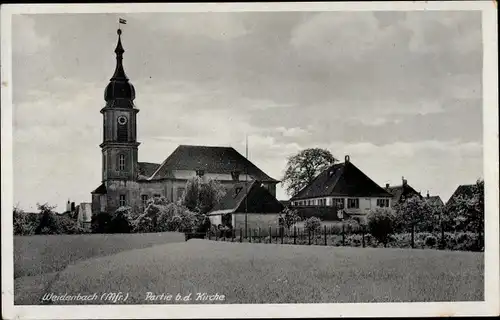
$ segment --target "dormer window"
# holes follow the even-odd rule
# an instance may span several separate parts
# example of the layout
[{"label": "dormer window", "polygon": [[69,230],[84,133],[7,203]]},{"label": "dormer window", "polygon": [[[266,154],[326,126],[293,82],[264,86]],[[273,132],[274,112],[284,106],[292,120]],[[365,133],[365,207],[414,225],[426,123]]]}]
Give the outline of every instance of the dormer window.
[{"label": "dormer window", "polygon": [[235,196],[234,194],[235,197],[241,192],[243,188],[241,187],[237,187],[235,190]]},{"label": "dormer window", "polygon": [[235,171],[231,172],[231,174],[232,180],[237,181],[239,181],[240,172],[238,171]]},{"label": "dormer window", "polygon": [[203,170],[196,170],[196,176],[201,177],[203,177],[205,173],[205,171]]}]

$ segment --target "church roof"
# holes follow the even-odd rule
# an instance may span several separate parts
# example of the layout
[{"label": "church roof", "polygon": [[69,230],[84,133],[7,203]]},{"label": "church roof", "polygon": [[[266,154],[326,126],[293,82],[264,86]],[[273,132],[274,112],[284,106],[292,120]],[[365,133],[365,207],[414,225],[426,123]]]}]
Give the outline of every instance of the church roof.
[{"label": "church roof", "polygon": [[121,29],[118,29],[118,42],[115,50],[116,56],[116,66],[115,71],[111,79],[105,90],[104,97],[108,107],[133,108],[134,106],[132,101],[135,99],[135,87],[130,83],[128,78],[125,73],[123,65],[123,55],[124,51],[121,41]]},{"label": "church roof", "polygon": [[160,165],[160,164],[155,163],[143,162],[138,162],[138,172],[141,177],[142,175],[142,178],[148,178],[157,170]]},{"label": "church roof", "polygon": [[260,181],[252,180],[252,181],[236,183],[210,212],[209,215],[233,213],[280,213],[284,208],[280,201],[277,200],[266,188],[262,186]]},{"label": "church roof", "polygon": [[105,186],[103,182],[102,184],[93,191],[90,193],[95,194],[106,194],[107,192],[106,186]]},{"label": "church roof", "polygon": [[298,194],[291,198],[292,201],[295,200],[331,196],[373,197],[387,197],[392,198],[392,195],[377,184],[353,164],[349,161],[342,163],[333,165],[321,173],[308,185],[301,190]]},{"label": "church roof", "polygon": [[264,182],[279,182],[270,177],[232,147],[201,146],[185,145],[179,145],[174,151],[158,168],[149,179],[150,180],[169,178],[174,178],[172,170],[203,170],[208,173],[230,174],[236,171],[243,175],[246,171],[254,179]]}]

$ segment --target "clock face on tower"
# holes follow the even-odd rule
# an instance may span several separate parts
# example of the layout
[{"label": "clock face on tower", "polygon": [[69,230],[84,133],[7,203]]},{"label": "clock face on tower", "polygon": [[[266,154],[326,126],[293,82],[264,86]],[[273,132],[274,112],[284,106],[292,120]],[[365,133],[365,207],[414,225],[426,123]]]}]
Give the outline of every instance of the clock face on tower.
[{"label": "clock face on tower", "polygon": [[127,118],[124,116],[119,116],[117,120],[120,125],[125,125],[127,122]]}]

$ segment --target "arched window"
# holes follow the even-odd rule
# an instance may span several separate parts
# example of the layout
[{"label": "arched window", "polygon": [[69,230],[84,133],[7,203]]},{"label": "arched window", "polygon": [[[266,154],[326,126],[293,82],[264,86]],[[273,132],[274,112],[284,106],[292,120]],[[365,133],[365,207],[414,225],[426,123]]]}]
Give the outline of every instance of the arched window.
[{"label": "arched window", "polygon": [[120,154],[118,157],[118,167],[119,171],[125,171],[125,156],[124,154]]}]

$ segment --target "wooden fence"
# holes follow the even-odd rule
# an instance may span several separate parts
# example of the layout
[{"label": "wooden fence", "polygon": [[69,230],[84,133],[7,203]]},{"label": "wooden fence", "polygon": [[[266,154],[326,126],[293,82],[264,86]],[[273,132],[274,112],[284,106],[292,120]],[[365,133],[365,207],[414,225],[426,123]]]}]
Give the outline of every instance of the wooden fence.
[{"label": "wooden fence", "polygon": [[[378,241],[371,235],[367,231],[365,226],[354,228],[352,226],[341,224],[343,225],[323,225],[320,229],[313,231],[303,228],[294,227],[287,229],[282,227],[276,228],[271,227],[267,228],[247,229],[247,233],[243,228],[204,233],[186,233],[186,241],[193,238],[221,241],[238,242],[287,244],[306,245],[341,246],[375,247],[379,245]],[[424,248],[424,242],[422,238],[417,239],[420,234],[426,237],[432,236],[435,241],[434,245],[429,245],[439,249],[450,249],[446,239],[451,233],[445,234],[441,232],[432,233],[426,232],[410,232],[406,233],[392,235],[393,239],[393,243],[388,245],[404,248]],[[458,250],[481,251],[482,239],[478,237],[477,249],[456,249]],[[401,240],[402,234],[406,238]],[[430,247],[426,242],[425,247]],[[451,234],[453,237],[457,234]]]}]

